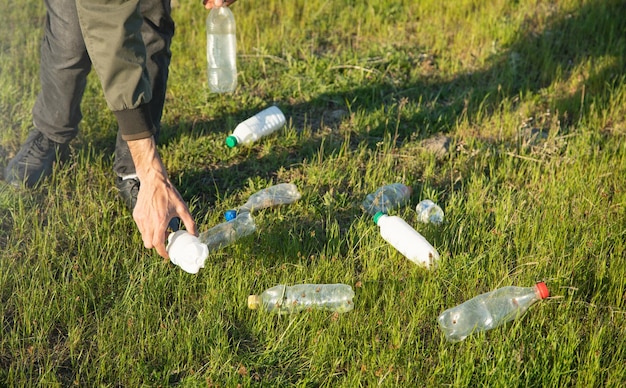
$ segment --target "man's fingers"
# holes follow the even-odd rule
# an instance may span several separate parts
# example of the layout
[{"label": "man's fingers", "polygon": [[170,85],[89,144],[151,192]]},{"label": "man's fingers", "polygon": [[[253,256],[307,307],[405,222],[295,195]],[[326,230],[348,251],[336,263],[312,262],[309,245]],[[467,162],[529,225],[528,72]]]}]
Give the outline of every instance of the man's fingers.
[{"label": "man's fingers", "polygon": [[165,246],[165,244],[164,242],[160,242],[160,243],[154,246],[154,247],[159,255],[165,259],[169,259],[169,256]]},{"label": "man's fingers", "polygon": [[179,213],[179,216],[184,225],[187,232],[196,236],[198,235],[195,222],[193,218],[189,213],[190,212],[187,211]]},{"label": "man's fingers", "polygon": [[219,7],[223,5],[228,6],[229,6],[237,1],[235,0],[203,0],[203,3],[206,9],[210,9],[214,7]]},{"label": "man's fingers", "polygon": [[210,9],[214,7],[218,7],[223,5],[222,4],[225,2],[222,0],[203,0],[203,3],[206,9]]},{"label": "man's fingers", "polygon": [[165,242],[167,238],[166,227],[162,226],[158,226],[160,227],[155,228],[153,236],[152,247],[156,249],[157,253],[165,259],[170,259],[168,254],[165,246]]},{"label": "man's fingers", "polygon": [[150,237],[150,235],[145,227],[145,224],[143,218],[135,211],[133,211],[133,218],[141,235],[143,243],[145,248],[150,249],[152,248],[152,240]]}]

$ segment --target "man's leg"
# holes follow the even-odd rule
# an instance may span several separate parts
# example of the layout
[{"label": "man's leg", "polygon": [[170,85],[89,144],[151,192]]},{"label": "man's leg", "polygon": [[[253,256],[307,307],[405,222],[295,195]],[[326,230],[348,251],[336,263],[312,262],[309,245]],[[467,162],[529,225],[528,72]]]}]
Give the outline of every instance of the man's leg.
[{"label": "man's leg", "polygon": [[67,158],[68,144],[76,135],[81,117],[80,104],[86,85],[86,78],[92,65],[87,54],[79,24],[74,0],[46,0],[47,13],[40,53],[40,90],[33,109],[33,123],[35,127],[18,153],[8,165],[5,172],[5,179],[14,185],[25,183],[29,186],[33,186],[41,179],[51,174],[53,165],[57,160]]},{"label": "man's leg", "polygon": [[34,186],[41,179],[52,173],[52,164],[68,157],[68,144],[76,135],[81,117],[80,104],[85,88],[87,75],[92,67],[82,37],[73,0],[46,0],[46,22],[40,50],[41,54],[39,72],[41,88],[33,109],[33,123],[35,127],[15,157],[9,163],[5,171],[5,180],[16,185],[24,183],[28,186]]}]

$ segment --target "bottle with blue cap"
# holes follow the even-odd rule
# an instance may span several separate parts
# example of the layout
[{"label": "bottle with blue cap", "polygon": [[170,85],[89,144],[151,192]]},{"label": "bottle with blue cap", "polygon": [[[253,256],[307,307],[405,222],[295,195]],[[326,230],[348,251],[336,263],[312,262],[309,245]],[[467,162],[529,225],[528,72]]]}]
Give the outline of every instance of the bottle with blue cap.
[{"label": "bottle with blue cap", "polygon": [[285,116],[279,108],[275,106],[267,108],[237,125],[232,134],[227,137],[225,141],[227,146],[231,148],[241,144],[251,144],[259,139],[272,133],[284,126],[286,122]]},{"label": "bottle with blue cap", "polygon": [[301,195],[296,185],[292,183],[283,183],[274,185],[261,190],[250,196],[244,205],[243,205],[236,210],[229,210],[225,212],[225,219],[228,221],[234,219],[238,214],[248,212],[252,213],[262,209],[285,204],[290,204],[301,198]]},{"label": "bottle with blue cap", "polygon": [[256,231],[256,225],[253,218],[249,212],[243,212],[243,213],[236,215],[233,219],[219,224],[200,234],[198,238],[201,242],[207,245],[209,253],[220,249],[243,237],[250,235]]}]

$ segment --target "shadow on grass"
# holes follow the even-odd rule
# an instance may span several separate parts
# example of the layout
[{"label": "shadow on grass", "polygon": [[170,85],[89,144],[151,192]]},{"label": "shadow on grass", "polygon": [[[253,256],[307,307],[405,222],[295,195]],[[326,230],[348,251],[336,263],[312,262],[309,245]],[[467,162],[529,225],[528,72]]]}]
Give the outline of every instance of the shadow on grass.
[{"label": "shadow on grass", "polygon": [[[626,51],[626,3],[616,0],[589,2],[571,14],[555,15],[547,27],[539,30],[529,20],[512,43],[495,54],[489,61],[489,66],[483,70],[459,75],[451,80],[443,80],[433,77],[415,78],[412,73],[417,66],[437,67],[437,57],[421,56],[413,47],[398,48],[398,53],[387,62],[378,64],[376,70],[383,74],[392,67],[395,80],[408,79],[405,83],[375,82],[350,89],[321,94],[307,103],[297,104],[278,103],[297,131],[310,127],[315,136],[296,147],[277,147],[270,155],[258,157],[255,148],[244,152],[234,164],[213,169],[209,166],[196,172],[182,175],[179,188],[187,200],[198,195],[203,206],[212,206],[216,196],[205,187],[217,187],[225,191],[240,190],[250,176],[273,180],[281,168],[296,165],[317,155],[325,135],[322,130],[329,126],[333,139],[324,143],[323,155],[331,155],[341,149],[343,140],[337,131],[342,121],[334,112],[372,112],[387,107],[389,123],[351,133],[350,142],[356,144],[365,143],[372,148],[391,128],[399,130],[393,141],[402,142],[414,137],[425,138],[435,134],[450,132],[461,118],[476,122],[486,115],[497,115],[503,101],[516,101],[518,97],[531,93],[541,95],[537,103],[558,113],[564,126],[570,125],[589,111],[592,101],[605,97],[605,87],[621,80],[624,75],[624,58]],[[274,250],[288,252],[301,251],[305,256],[314,253],[317,246],[322,246],[328,237],[322,224],[311,217],[300,221],[293,233],[303,239],[296,241],[283,223],[275,223],[264,230],[259,245]],[[258,112],[258,108],[237,110],[236,116],[222,115],[209,122],[182,123],[162,129],[162,143],[167,144],[192,131],[196,134],[210,133],[215,128],[226,128],[229,122],[240,122]],[[228,333],[232,344],[241,344],[241,351],[236,356],[245,361],[262,348],[259,341],[247,343],[253,336],[252,323],[234,320],[236,326]],[[273,379],[285,370],[281,368],[280,358],[305,358],[296,348],[270,355],[279,356],[276,360],[259,358],[266,367],[250,373],[258,373],[261,379]],[[573,71],[586,62],[593,64],[584,79],[569,83],[566,90],[554,91],[555,95],[545,96],[540,92],[558,80],[568,80]],[[0,206],[0,248],[4,248],[14,223],[7,203]],[[402,99],[413,101],[428,101],[424,109],[406,114],[399,112]],[[306,365],[293,364],[284,380],[296,382]],[[105,145],[102,152],[111,153],[115,138],[113,133],[97,140]],[[62,361],[58,379],[70,383],[72,374],[66,372],[71,366]],[[52,328],[50,348],[61,341],[63,329]],[[348,220],[357,216],[352,208],[336,216]],[[106,301],[92,308],[107,312],[114,301]],[[11,328],[13,311],[6,311],[5,326]],[[4,162],[11,156],[6,149],[0,148],[0,160]],[[2,301],[6,301],[13,286],[3,288]],[[0,356],[0,367],[9,365],[6,353]],[[294,263],[299,259],[282,256],[281,260]],[[102,295],[111,294],[110,289],[96,291]],[[277,261],[262,263],[266,266],[278,265]]]},{"label": "shadow on grass", "polygon": [[[437,66],[437,58],[417,54],[414,47],[398,48],[399,54],[391,57],[393,62],[380,63],[375,69],[383,73],[391,69],[395,80],[409,79],[406,83],[379,82],[323,94],[306,103],[292,105],[278,103],[297,131],[303,131],[307,125],[316,134],[326,127],[335,135],[342,118],[336,117],[335,112],[372,112],[385,106],[389,122],[351,134],[351,143],[375,146],[391,128],[398,131],[393,138],[400,143],[412,137],[426,138],[435,134],[449,132],[460,119],[466,118],[471,124],[488,115],[498,115],[503,100],[512,101],[514,105],[520,97],[531,93],[539,95],[537,106],[538,111],[554,110],[559,116],[563,129],[583,116],[591,107],[590,100],[603,97],[607,84],[618,82],[623,77],[626,29],[626,20],[620,16],[626,14],[626,4],[620,0],[590,2],[573,13],[553,15],[552,22],[540,31],[529,19],[522,27],[516,40],[507,47],[503,47],[489,59],[489,66],[483,70],[462,74],[450,80],[440,80],[435,76],[416,79],[410,73],[417,66]],[[279,168],[299,163],[314,156],[318,152],[322,137],[315,137],[295,149],[281,149],[277,147],[271,155],[256,158],[254,151],[235,165],[210,172],[211,178],[218,187],[238,189],[248,176],[273,177]],[[228,120],[239,122],[257,113],[259,109],[244,109],[237,112],[236,116],[219,116],[211,123],[181,123],[178,127],[164,127],[162,139],[166,144],[191,131],[200,136],[216,128],[228,128]],[[404,115],[400,111],[403,99],[428,102],[419,111]],[[577,67],[587,62],[591,63],[590,71],[585,75],[585,79],[566,82]],[[563,81],[568,84],[567,89],[551,91],[552,95],[545,95],[545,90],[556,81]],[[186,176],[182,183],[191,185],[208,177],[202,173]],[[331,154],[342,146],[341,140],[325,143],[324,153]]]},{"label": "shadow on grass", "polygon": [[[587,4],[571,13],[554,15],[550,24],[540,30],[529,19],[522,27],[515,41],[495,53],[484,70],[461,74],[450,80],[440,80],[436,76],[416,78],[412,73],[417,66],[437,67],[437,57],[420,55],[414,47],[400,47],[390,60],[377,64],[375,70],[381,73],[391,73],[395,81],[387,79],[356,87],[322,94],[308,102],[299,104],[277,103],[298,132],[309,128],[316,135],[294,147],[276,147],[270,155],[258,157],[254,148],[241,151],[234,163],[217,167],[208,165],[179,177],[179,189],[186,199],[198,197],[198,202],[209,208],[217,198],[210,188],[218,187],[221,191],[235,191],[241,189],[249,177],[273,180],[281,168],[297,165],[319,154],[321,145],[324,140],[323,155],[331,155],[341,148],[346,138],[337,130],[348,112],[372,112],[385,106],[389,122],[366,129],[356,129],[350,135],[350,146],[366,143],[371,148],[393,128],[396,132],[391,140],[400,143],[412,137],[425,138],[435,134],[449,132],[461,118],[466,118],[470,123],[477,122],[486,115],[497,115],[503,100],[517,101],[518,97],[531,93],[539,94],[556,80],[567,80],[572,71],[587,61],[594,64],[584,80],[571,84],[569,88],[541,98],[538,103],[554,108],[561,116],[561,122],[564,126],[585,115],[591,104],[585,100],[601,98],[607,84],[618,82],[623,77],[626,31],[626,3],[617,0],[605,1],[598,0]],[[161,144],[168,144],[189,133],[199,136],[244,120],[264,107],[238,109],[236,115],[220,115],[210,122],[181,122],[176,126],[166,126],[162,129]],[[400,112],[403,98],[412,101],[428,101],[424,108],[406,115]],[[113,153],[114,131],[105,131],[108,135],[96,140],[104,151]],[[0,148],[0,155],[7,158],[7,151]],[[328,133],[334,137],[330,141],[324,141]]]},{"label": "shadow on grass", "polygon": [[[301,132],[306,124],[315,132],[321,132],[323,126],[329,125],[332,134],[336,134],[340,122],[327,123],[319,118],[332,117],[335,111],[375,111],[383,106],[397,110],[403,98],[415,101],[429,101],[426,108],[408,116],[398,115],[398,111],[388,115],[391,123],[351,134],[351,140],[373,147],[390,128],[398,129],[395,141],[402,142],[416,136],[416,128],[428,129],[417,134],[419,139],[451,131],[460,119],[466,119],[472,124],[487,115],[498,115],[503,101],[509,101],[516,105],[522,96],[530,94],[537,95],[537,112],[552,110],[558,116],[564,131],[588,113],[593,103],[597,103],[608,97],[606,87],[620,82],[624,75],[624,62],[626,50],[626,3],[617,0],[605,1],[587,2],[587,4],[571,13],[554,15],[550,23],[539,31],[530,19],[524,24],[517,37],[510,45],[499,50],[489,61],[489,66],[483,70],[462,74],[450,80],[441,81],[435,78],[412,80],[399,86],[388,82],[374,83],[346,90],[322,94],[304,104],[288,105],[278,104],[288,117],[293,118],[294,127]],[[315,156],[322,141],[322,137],[315,137],[297,149],[277,149],[270,155],[256,158],[253,150],[249,158],[227,168],[185,176],[183,186],[209,178],[219,187],[237,190],[249,175],[272,179],[280,168],[300,163]],[[302,230],[316,231],[315,236],[304,242],[292,241],[293,237],[280,226],[271,226],[264,232],[276,239],[262,238],[263,246],[267,245],[279,252],[286,247],[277,245],[277,241],[289,242],[288,252],[301,251],[306,254],[308,246],[324,240],[323,228],[312,219],[300,221],[298,234],[303,238]],[[402,50],[397,63],[379,64],[382,74],[390,66],[396,67],[396,76],[401,78],[403,70],[407,76],[418,65],[436,66],[437,58],[424,58],[408,47]],[[230,334],[236,344],[252,338],[250,324],[246,322],[237,322],[237,330]],[[343,147],[340,139],[326,143],[323,151],[329,155]],[[258,344],[251,343],[242,348],[242,361],[258,350]],[[582,79],[571,80],[571,75],[589,62],[589,70]],[[173,127],[164,129],[166,139],[171,140],[179,136]],[[208,131],[209,123],[196,123],[193,130]],[[257,111],[241,111],[236,120],[243,120]],[[562,81],[566,89],[548,89],[557,81]],[[226,117],[215,119],[224,126]],[[292,263],[297,258],[281,258]],[[308,117],[317,117],[318,121],[309,121]],[[278,262],[263,263],[271,267]]]},{"label": "shadow on grass", "polygon": [[[514,107],[522,95],[537,94],[537,112],[553,110],[559,117],[563,131],[586,114],[593,102],[604,97],[606,85],[620,80],[623,75],[626,29],[626,4],[619,0],[591,2],[571,13],[553,15],[551,23],[540,30],[529,20],[523,24],[516,39],[507,47],[500,48],[489,60],[489,65],[483,70],[461,74],[450,80],[443,80],[433,77],[416,78],[412,73],[416,66],[437,67],[437,58],[423,56],[410,47],[400,48],[390,61],[378,64],[376,69],[382,74],[391,71],[394,79],[407,79],[407,83],[375,82],[350,89],[321,94],[309,102],[298,104],[277,103],[298,133],[309,128],[314,135],[292,147],[274,147],[270,155],[258,156],[258,146],[238,150],[239,154],[228,165],[208,166],[179,176],[179,189],[185,198],[198,198],[201,215],[210,210],[216,199],[213,187],[222,192],[235,192],[243,188],[250,176],[275,182],[279,170],[313,159],[321,152],[326,156],[334,155],[348,140],[352,149],[363,143],[372,149],[387,135],[393,135],[392,140],[399,144],[414,138],[426,138],[438,134],[448,134],[462,118],[476,124],[485,116],[498,115],[503,101],[511,101]],[[182,122],[177,126],[163,127],[162,140],[166,145],[186,134],[201,136],[242,121],[265,107],[237,110],[235,115],[220,115],[210,122]],[[389,122],[366,129],[352,129],[349,140],[339,129],[348,112],[374,112],[382,108],[386,109]],[[401,112],[403,98],[412,101],[428,101],[423,109],[408,114]],[[577,67],[588,62],[592,64],[584,80],[566,82]],[[313,219],[300,224],[305,228],[318,231],[315,241],[324,235]],[[547,95],[546,90],[557,80],[569,85],[566,90],[556,90]],[[347,222],[359,214],[336,214]],[[320,197],[331,187],[321,187]],[[531,125],[543,125],[537,121]]]}]

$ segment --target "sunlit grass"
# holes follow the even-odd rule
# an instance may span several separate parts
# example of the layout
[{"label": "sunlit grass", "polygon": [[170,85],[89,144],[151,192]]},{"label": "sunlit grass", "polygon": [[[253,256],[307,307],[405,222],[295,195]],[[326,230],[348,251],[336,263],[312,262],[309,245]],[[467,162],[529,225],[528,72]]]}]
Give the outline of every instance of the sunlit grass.
[{"label": "sunlit grass", "polygon": [[[92,72],[82,106],[84,117],[78,137],[72,143],[73,157],[38,189],[27,191],[0,184],[0,293],[1,299],[0,384],[10,386],[254,386],[615,386],[626,384],[626,189],[626,89],[623,85],[626,47],[624,8],[620,1],[388,1],[331,3],[314,0],[252,2],[241,0],[231,6],[237,20],[239,85],[234,95],[211,95],[206,88],[204,11],[198,2],[179,1],[173,12],[177,25],[160,149],[169,172],[203,230],[223,221],[223,212],[244,203],[254,192],[276,183],[293,182],[303,197],[292,205],[262,211],[255,216],[257,232],[210,256],[200,273],[191,276],[144,248],[131,216],[118,199],[111,169],[116,125]],[[0,166],[4,166],[17,151],[31,126],[30,112],[38,91],[38,49],[44,17],[43,4],[31,1],[17,6],[1,0],[4,12],[0,30]],[[435,322],[439,313],[476,295],[506,285],[528,286],[545,280],[553,295],[515,322],[454,344],[447,343]],[[410,205],[395,212],[422,233],[441,253],[441,265],[433,273],[414,265],[382,240],[373,221],[358,206],[365,196],[381,185],[402,181],[414,189]],[[339,315],[313,311],[284,317],[247,310],[246,297],[276,284],[349,283],[356,291],[354,311]],[[228,149],[223,141],[236,124],[273,103],[287,116],[287,126],[252,146]],[[413,207],[423,198],[433,198],[446,212],[441,226],[419,224]]]}]

